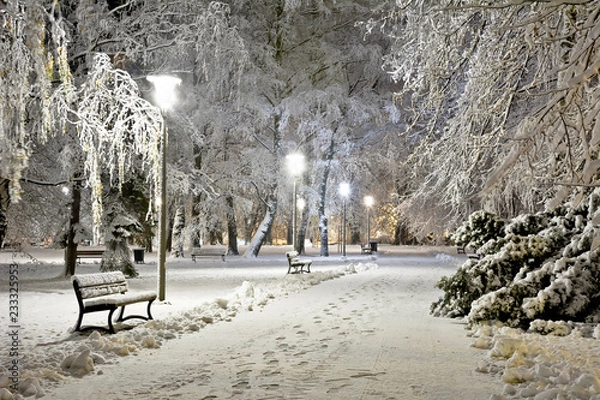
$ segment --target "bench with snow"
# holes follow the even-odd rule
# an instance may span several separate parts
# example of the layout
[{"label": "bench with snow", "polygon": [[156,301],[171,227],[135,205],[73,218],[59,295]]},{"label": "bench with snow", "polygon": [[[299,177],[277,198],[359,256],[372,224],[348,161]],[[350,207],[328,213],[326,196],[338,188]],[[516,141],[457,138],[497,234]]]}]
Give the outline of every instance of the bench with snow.
[{"label": "bench with snow", "polygon": [[191,253],[192,261],[196,262],[196,258],[205,257],[220,257],[224,263],[225,261],[226,250],[221,248],[201,247],[193,247]]},{"label": "bench with snow", "polygon": [[304,259],[300,258],[298,252],[294,251],[286,252],[286,256],[288,260],[288,274],[292,273],[293,274],[305,272],[310,273],[310,268],[313,260]]},{"label": "bench with snow", "polygon": [[361,244],[361,254],[372,254],[372,248],[370,244]]},{"label": "bench with snow", "polygon": [[[118,271],[113,272],[79,275],[73,275],[72,280],[73,286],[79,307],[79,315],[74,331],[82,331],[90,329],[101,329],[107,331],[111,334],[115,332],[112,319],[114,311],[120,308],[120,312],[116,322],[121,322],[133,318],[137,318],[145,320],[152,320],[153,318],[150,311],[151,305],[157,296],[156,292],[150,291],[128,292],[128,284],[122,272]],[[109,311],[108,318],[108,327],[90,326],[82,327],[81,325],[84,314],[100,311]],[[133,315],[124,317],[125,306],[129,304],[148,302],[147,309],[147,316]]]},{"label": "bench with snow", "polygon": [[76,254],[77,259],[76,261],[78,265],[80,263],[82,258],[102,258],[104,253],[104,249],[91,249],[81,250],[77,249]]},{"label": "bench with snow", "polygon": [[481,258],[481,256],[477,253],[466,247],[468,246],[464,245],[462,246],[458,246],[457,249],[457,253],[460,254],[464,254],[470,259],[476,259],[476,260]]}]

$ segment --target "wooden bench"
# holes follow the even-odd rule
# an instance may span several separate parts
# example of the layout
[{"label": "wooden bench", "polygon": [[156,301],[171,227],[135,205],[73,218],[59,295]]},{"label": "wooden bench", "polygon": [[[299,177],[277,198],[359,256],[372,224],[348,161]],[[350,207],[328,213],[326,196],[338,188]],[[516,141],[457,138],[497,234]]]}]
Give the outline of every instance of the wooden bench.
[{"label": "wooden bench", "polygon": [[[299,273],[305,272],[310,273],[310,268],[313,260],[303,259],[299,258],[298,252],[294,251],[289,251],[291,252],[286,252],[286,256],[288,260],[288,274],[292,273],[294,274]],[[293,268],[293,272],[292,271]]]},{"label": "wooden bench", "polygon": [[82,258],[102,258],[105,250],[103,249],[93,249],[79,250],[79,248],[76,252],[76,256],[77,258],[76,262],[79,264],[80,263]]},{"label": "wooden bench", "polygon": [[457,246],[457,253],[460,254],[465,254],[468,258],[473,259],[480,259],[481,257],[479,254],[469,249],[468,249],[466,245],[462,245],[464,246]]},{"label": "wooden bench", "polygon": [[372,254],[372,248],[370,244],[361,244],[361,254]]},{"label": "wooden bench", "polygon": [[[74,331],[82,331],[90,329],[101,329],[111,333],[115,333],[112,319],[114,311],[120,308],[120,312],[116,322],[121,322],[133,318],[137,318],[145,320],[152,320],[153,318],[150,311],[151,305],[157,296],[156,292],[151,291],[135,292],[133,293],[128,291],[128,284],[122,272],[118,271],[113,272],[79,275],[73,275],[72,280],[73,286],[79,307],[79,315]],[[81,325],[84,314],[101,311],[109,311],[108,318],[108,328],[96,326],[90,326],[82,327]],[[124,317],[125,306],[142,302],[148,302],[147,309],[147,316],[133,315]]]},{"label": "wooden bench", "polygon": [[196,258],[205,257],[220,257],[224,263],[225,261],[226,250],[221,248],[201,247],[193,247],[191,253],[192,261],[196,262]]}]

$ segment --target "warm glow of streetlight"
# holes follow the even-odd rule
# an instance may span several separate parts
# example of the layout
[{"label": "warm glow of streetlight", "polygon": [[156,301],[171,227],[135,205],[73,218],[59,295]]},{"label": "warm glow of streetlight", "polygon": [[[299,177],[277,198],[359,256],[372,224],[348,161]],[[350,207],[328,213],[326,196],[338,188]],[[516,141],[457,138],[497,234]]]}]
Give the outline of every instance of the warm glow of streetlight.
[{"label": "warm glow of streetlight", "polygon": [[286,156],[287,165],[289,170],[291,174],[295,176],[300,175],[304,171],[305,167],[305,159],[303,154],[297,153],[291,153]]},{"label": "warm glow of streetlight", "polygon": [[306,201],[302,198],[298,198],[300,199],[297,199],[297,206],[298,210],[303,210],[306,205]]},{"label": "warm glow of streetlight", "polygon": [[153,84],[155,88],[155,92],[154,99],[161,109],[166,110],[170,109],[176,103],[176,97],[175,88],[181,83],[181,79],[177,77],[165,75],[150,75],[145,78]]},{"label": "warm glow of streetlight", "polygon": [[374,202],[374,198],[371,196],[366,196],[364,199],[364,201],[365,205],[369,208],[373,206]]},{"label": "warm glow of streetlight", "polygon": [[350,185],[347,183],[341,183],[339,187],[339,192],[342,197],[348,197],[350,193]]}]

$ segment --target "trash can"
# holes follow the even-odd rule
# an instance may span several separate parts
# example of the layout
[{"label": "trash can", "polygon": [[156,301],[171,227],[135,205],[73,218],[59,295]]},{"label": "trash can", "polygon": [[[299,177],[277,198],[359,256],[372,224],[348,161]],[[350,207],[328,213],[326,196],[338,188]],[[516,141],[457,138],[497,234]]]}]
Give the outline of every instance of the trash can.
[{"label": "trash can", "polygon": [[370,241],[371,251],[373,253],[377,252],[378,250],[378,245],[377,241]]},{"label": "trash can", "polygon": [[144,258],[145,248],[135,248],[137,249],[133,249],[134,257],[134,262],[137,263],[144,263]]}]

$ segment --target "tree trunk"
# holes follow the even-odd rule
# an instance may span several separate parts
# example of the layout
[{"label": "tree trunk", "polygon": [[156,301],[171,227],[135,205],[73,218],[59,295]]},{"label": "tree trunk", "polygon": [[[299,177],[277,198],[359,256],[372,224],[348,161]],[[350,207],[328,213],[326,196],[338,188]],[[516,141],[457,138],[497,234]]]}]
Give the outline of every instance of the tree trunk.
[{"label": "tree trunk", "polygon": [[228,246],[227,255],[239,255],[237,244],[237,226],[235,216],[234,203],[234,199],[232,195],[228,195],[226,198],[227,214],[227,220],[228,242]]},{"label": "tree trunk", "polygon": [[351,224],[350,225],[350,244],[356,245],[361,243],[360,230],[357,225]]},{"label": "tree trunk", "polygon": [[244,234],[244,238],[245,244],[249,244],[252,240],[252,233],[257,224],[261,210],[260,208],[260,204],[254,204],[249,217],[245,219]]},{"label": "tree trunk", "polygon": [[335,144],[332,137],[328,151],[326,155],[322,177],[318,187],[319,201],[318,207],[320,240],[320,256],[327,257],[329,256],[328,240],[328,219],[325,213],[326,195],[328,178],[334,153]]},{"label": "tree trunk", "polygon": [[264,218],[252,239],[249,247],[244,254],[244,257],[249,258],[253,258],[257,256],[274,221],[277,207],[277,200],[275,194],[270,193],[266,205],[266,209]]},{"label": "tree trunk", "polygon": [[81,183],[77,174],[76,178],[73,182],[71,190],[72,199],[71,209],[66,241],[65,254],[65,266],[64,275],[66,278],[75,274],[77,259],[76,251],[77,253],[78,244],[75,239],[76,235],[76,231],[80,221],[81,197],[81,192],[82,188]]},{"label": "tree trunk", "polygon": [[310,214],[308,204],[302,210],[299,227],[297,239],[298,243],[296,245],[296,250],[298,253],[303,255],[306,254],[305,243],[307,228],[308,224],[309,214]]},{"label": "tree trunk", "polygon": [[9,185],[10,181],[7,179],[0,179],[0,248],[2,248],[7,231],[8,226],[7,215],[8,208],[10,204],[10,198]]},{"label": "tree trunk", "polygon": [[184,237],[183,233],[185,226],[185,210],[183,206],[179,206],[176,210],[173,226],[173,237],[172,239],[176,257],[184,257]]},{"label": "tree trunk", "polygon": [[414,240],[413,238],[411,241],[411,237],[408,224],[404,220],[403,218],[398,218],[398,221],[395,227],[393,240],[392,241],[392,245],[406,245],[413,244]]}]

